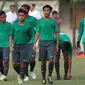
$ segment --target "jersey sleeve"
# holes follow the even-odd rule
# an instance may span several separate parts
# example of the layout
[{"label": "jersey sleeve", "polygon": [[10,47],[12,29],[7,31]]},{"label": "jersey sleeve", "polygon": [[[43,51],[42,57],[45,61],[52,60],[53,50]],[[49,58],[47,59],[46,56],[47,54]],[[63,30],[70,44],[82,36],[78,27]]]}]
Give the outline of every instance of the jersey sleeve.
[{"label": "jersey sleeve", "polygon": [[10,30],[9,28],[10,32],[10,36],[11,34],[12,28],[12,24],[10,24]]},{"label": "jersey sleeve", "polygon": [[36,26],[38,21],[35,17],[33,21],[34,21],[34,29],[36,32]]},{"label": "jersey sleeve", "polygon": [[10,35],[13,36],[14,36],[14,25],[11,26]]},{"label": "jersey sleeve", "polygon": [[84,23],[83,19],[81,22],[80,20],[80,23],[78,31],[78,37],[77,41],[79,41],[80,42],[82,37],[84,24]]},{"label": "jersey sleeve", "polygon": [[35,17],[33,20],[33,29],[29,29],[29,36],[30,38],[34,35],[32,34],[35,34],[36,30],[36,26],[37,20]]},{"label": "jersey sleeve", "polygon": [[40,20],[38,20],[36,26],[36,32],[40,32]]},{"label": "jersey sleeve", "polygon": [[55,21],[54,20],[55,26],[55,32],[59,32],[58,23]]}]

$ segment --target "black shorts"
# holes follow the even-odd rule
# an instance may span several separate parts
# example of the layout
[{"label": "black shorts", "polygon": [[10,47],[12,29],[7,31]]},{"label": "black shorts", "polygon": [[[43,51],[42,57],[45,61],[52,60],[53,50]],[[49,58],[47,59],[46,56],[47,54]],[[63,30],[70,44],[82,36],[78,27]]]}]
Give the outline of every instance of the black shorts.
[{"label": "black shorts", "polygon": [[14,48],[13,52],[12,61],[18,63],[24,62],[28,62],[28,45],[24,44],[14,44]]},{"label": "black shorts", "polygon": [[55,41],[40,41],[39,48],[39,59],[40,61],[46,59],[44,60],[54,59],[56,47],[56,45]]},{"label": "black shorts", "polygon": [[33,50],[33,44],[29,44],[28,47],[28,58],[30,59],[31,58],[35,58],[36,54]]},{"label": "black shorts", "polygon": [[0,60],[8,60],[9,61],[10,48],[9,47],[5,48],[0,47]]}]

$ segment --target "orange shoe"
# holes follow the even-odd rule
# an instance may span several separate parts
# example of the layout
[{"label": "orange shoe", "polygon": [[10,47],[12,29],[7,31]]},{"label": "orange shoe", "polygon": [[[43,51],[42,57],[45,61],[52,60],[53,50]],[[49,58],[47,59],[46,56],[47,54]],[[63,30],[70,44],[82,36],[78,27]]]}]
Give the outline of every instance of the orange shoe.
[{"label": "orange shoe", "polygon": [[81,53],[76,56],[79,58],[85,58],[85,53]]}]

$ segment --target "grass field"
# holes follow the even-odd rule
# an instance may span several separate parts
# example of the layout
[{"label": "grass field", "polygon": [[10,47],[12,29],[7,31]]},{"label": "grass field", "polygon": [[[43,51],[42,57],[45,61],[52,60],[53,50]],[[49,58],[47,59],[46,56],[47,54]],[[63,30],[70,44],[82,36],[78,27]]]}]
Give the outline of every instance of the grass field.
[{"label": "grass field", "polygon": [[[53,78],[54,84],[52,85],[85,85],[85,59],[79,59],[75,57],[73,57],[73,61],[72,64],[73,62],[72,69],[72,74],[73,76],[71,80],[67,81],[68,80],[64,81],[63,78],[63,74],[64,76],[63,72],[64,74],[63,69],[63,58],[61,58],[61,68],[60,68],[62,80],[58,81],[54,79],[56,78],[55,68],[53,74]],[[0,85],[18,85],[16,78],[17,76],[12,67],[11,62],[10,63],[10,67],[8,77],[8,81],[7,82],[1,81],[0,80]],[[36,66],[35,71],[37,75],[37,79],[36,80],[32,80],[30,77],[30,79],[27,83],[26,81],[24,85],[41,85],[41,77],[40,66],[40,62],[37,61],[37,62]]]}]

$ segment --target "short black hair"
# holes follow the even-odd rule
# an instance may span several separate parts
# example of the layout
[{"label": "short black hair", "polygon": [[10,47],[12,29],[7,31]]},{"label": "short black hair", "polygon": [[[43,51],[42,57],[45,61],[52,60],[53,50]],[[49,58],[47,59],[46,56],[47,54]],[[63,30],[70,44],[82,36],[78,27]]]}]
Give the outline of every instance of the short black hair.
[{"label": "short black hair", "polygon": [[5,15],[6,15],[5,11],[0,11],[0,16],[4,14]]},{"label": "short black hair", "polygon": [[49,8],[51,12],[53,8],[49,5],[45,5],[43,8],[44,11],[44,8]]},{"label": "short black hair", "polygon": [[33,4],[31,5],[34,7],[37,5]]},{"label": "short black hair", "polygon": [[19,8],[18,13],[24,13],[26,16],[26,11],[22,10],[24,9],[20,9]]},{"label": "short black hair", "polygon": [[27,10],[28,8],[28,12],[30,10],[30,6],[26,4],[24,4],[20,7],[25,7]]},{"label": "short black hair", "polygon": [[52,13],[52,15],[57,14],[58,14],[58,12],[54,10]]},{"label": "short black hair", "polygon": [[15,5],[10,5],[10,8],[13,7],[15,8]]}]

